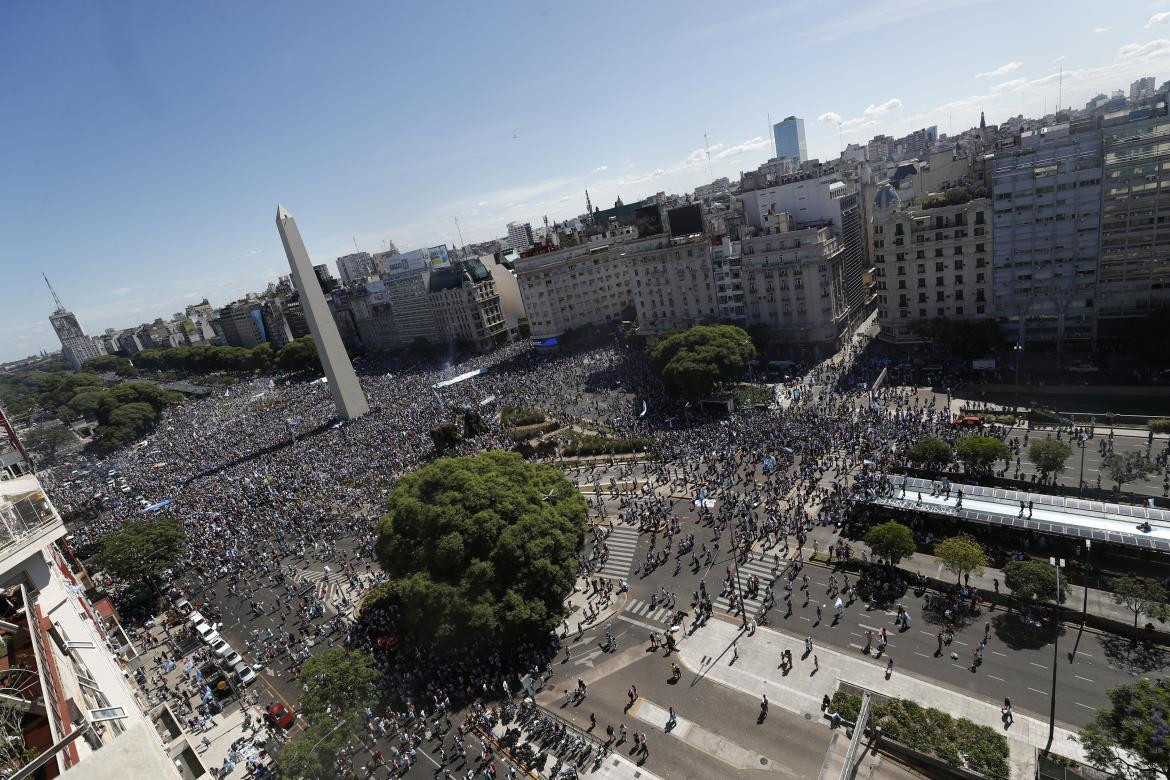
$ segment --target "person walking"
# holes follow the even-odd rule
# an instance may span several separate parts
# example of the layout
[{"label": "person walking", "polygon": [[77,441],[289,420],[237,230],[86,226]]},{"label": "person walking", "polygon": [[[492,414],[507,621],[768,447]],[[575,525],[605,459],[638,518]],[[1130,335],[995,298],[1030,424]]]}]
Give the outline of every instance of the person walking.
[{"label": "person walking", "polygon": [[1014,717],[1010,698],[1005,697],[1004,701],[1004,705],[1002,709],[1002,714],[1005,729],[1011,726],[1014,722]]}]

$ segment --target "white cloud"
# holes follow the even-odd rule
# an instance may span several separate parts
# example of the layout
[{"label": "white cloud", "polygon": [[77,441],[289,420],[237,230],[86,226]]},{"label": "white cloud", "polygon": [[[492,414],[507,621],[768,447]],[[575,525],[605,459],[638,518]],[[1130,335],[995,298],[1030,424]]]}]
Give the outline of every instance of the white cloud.
[{"label": "white cloud", "polygon": [[591,173],[597,173],[605,171],[608,169],[608,165],[602,165],[592,169]]},{"label": "white cloud", "polygon": [[1145,28],[1149,29],[1155,25],[1167,23],[1170,19],[1170,12],[1158,12],[1151,16],[1145,25]]},{"label": "white cloud", "polygon": [[1107,32],[1113,28],[1110,26],[1103,26],[1099,27],[1093,28],[1089,31],[1094,34],[1099,34]]},{"label": "white cloud", "polygon": [[1054,63],[1063,61],[1068,58],[1067,57],[1066,55],[1061,55],[1053,59]]},{"label": "white cloud", "polygon": [[727,148],[723,149],[713,156],[713,160],[722,160],[727,158],[737,156],[749,152],[771,147],[771,139],[762,136],[758,136]]},{"label": "white cloud", "polygon": [[830,111],[822,114],[818,117],[818,121],[824,123],[838,123],[842,121],[842,116],[835,112]]},{"label": "white cloud", "polygon": [[1022,66],[1021,62],[1014,61],[1006,63],[991,71],[976,73],[975,78],[979,78],[1003,76],[1016,70]]},{"label": "white cloud", "polygon": [[880,115],[886,113],[891,110],[899,108],[903,105],[902,101],[898,98],[892,98],[882,103],[876,105],[870,104],[863,112],[866,117],[870,117]]},{"label": "white cloud", "polygon": [[1154,59],[1170,53],[1170,39],[1158,38],[1142,44],[1133,43],[1122,46],[1116,56],[1116,60]]},{"label": "white cloud", "polygon": [[1030,83],[1028,79],[1024,78],[1016,78],[997,84],[991,88],[993,92],[1000,92],[1018,89]]}]

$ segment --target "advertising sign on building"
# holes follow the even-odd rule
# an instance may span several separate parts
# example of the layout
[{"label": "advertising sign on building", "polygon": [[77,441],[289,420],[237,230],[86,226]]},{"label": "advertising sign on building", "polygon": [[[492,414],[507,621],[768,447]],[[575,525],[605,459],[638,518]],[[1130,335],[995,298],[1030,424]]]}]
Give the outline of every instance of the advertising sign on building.
[{"label": "advertising sign on building", "polygon": [[444,268],[449,265],[449,256],[445,244],[424,250],[429,258],[432,269]]}]

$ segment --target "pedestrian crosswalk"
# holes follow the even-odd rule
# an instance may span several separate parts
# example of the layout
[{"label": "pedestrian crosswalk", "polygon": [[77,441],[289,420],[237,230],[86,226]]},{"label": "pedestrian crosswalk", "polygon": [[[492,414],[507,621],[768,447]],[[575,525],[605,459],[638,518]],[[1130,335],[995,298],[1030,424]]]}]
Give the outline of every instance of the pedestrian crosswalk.
[{"label": "pedestrian crosswalk", "polygon": [[623,611],[626,614],[633,615],[652,622],[658,623],[664,626],[669,625],[670,618],[674,616],[676,610],[656,605],[652,607],[649,602],[638,599],[630,599]]},{"label": "pedestrian crosswalk", "polygon": [[629,577],[634,560],[639,533],[634,527],[616,524],[604,542],[608,550],[608,556],[605,564],[599,571],[599,575],[615,578],[625,578]]},{"label": "pedestrian crosswalk", "polygon": [[[782,558],[779,568],[773,574],[774,562],[770,556],[762,560],[753,552],[748,562],[739,565],[739,584],[735,585],[735,567],[732,566],[732,582],[735,589],[742,588],[746,597],[748,590],[748,582],[753,575],[759,578],[759,590],[754,598],[745,598],[746,613],[749,618],[755,617],[760,613],[768,586],[774,578],[782,575],[788,562]],[[713,603],[716,608],[731,612],[731,607],[728,594],[714,599]],[[715,582],[708,582],[708,589],[722,590],[722,578]],[[773,593],[778,600],[784,593]]]},{"label": "pedestrian crosswalk", "polygon": [[335,604],[339,597],[353,595],[349,590],[348,578],[344,572],[328,572],[313,570],[300,570],[294,576],[295,581],[311,586],[315,596],[321,599],[330,611],[336,611]]}]

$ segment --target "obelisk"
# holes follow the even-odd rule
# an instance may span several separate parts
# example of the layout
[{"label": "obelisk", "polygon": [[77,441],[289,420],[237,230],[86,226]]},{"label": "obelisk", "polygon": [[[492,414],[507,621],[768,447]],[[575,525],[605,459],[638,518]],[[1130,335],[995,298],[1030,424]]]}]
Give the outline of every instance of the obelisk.
[{"label": "obelisk", "polygon": [[368,412],[369,406],[342,341],[294,219],[282,206],[278,205],[276,222],[290,266],[294,284],[301,297],[302,306],[334,399],[338,415],[349,421]]}]

